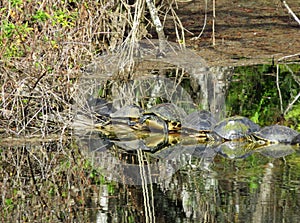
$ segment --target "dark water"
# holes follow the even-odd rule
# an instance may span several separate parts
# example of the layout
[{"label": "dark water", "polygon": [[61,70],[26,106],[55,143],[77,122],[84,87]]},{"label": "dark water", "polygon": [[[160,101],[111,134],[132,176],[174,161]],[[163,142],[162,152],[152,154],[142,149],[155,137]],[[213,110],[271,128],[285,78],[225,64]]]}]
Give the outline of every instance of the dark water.
[{"label": "dark water", "polygon": [[[214,145],[199,144],[195,145],[186,145],[178,144],[153,153],[124,152],[121,148],[113,145],[110,150],[103,150],[103,141],[99,140],[102,149],[89,151],[96,165],[101,165],[103,175],[115,182],[113,191],[101,195],[104,202],[100,205],[100,209],[94,217],[93,221],[104,222],[296,222],[300,221],[299,205],[300,187],[299,156],[299,150],[290,147],[262,148],[248,154],[243,158],[229,157],[217,151]],[[274,151],[281,151],[276,156]],[[141,159],[142,163],[137,162]]]},{"label": "dark water", "polygon": [[299,222],[300,218],[299,208],[300,188],[300,153],[298,148],[285,147],[263,148],[253,151],[245,150],[237,154],[218,150],[216,145],[182,141],[177,144],[164,148],[153,153],[140,151],[126,151],[115,143],[105,140],[96,132],[90,132],[65,142],[31,142],[27,144],[21,143],[15,146],[1,144],[1,214],[3,222],[159,222]]}]

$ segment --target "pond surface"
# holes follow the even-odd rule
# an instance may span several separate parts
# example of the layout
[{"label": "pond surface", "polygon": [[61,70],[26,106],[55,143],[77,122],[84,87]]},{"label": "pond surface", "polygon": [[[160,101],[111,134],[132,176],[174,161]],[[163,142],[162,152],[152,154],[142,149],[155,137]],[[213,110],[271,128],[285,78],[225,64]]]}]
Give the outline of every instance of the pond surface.
[{"label": "pond surface", "polygon": [[1,146],[1,168],[2,188],[1,211],[4,222],[170,222],[299,222],[300,218],[299,208],[300,192],[300,151],[296,148],[275,146],[275,148],[262,148],[252,151],[244,151],[242,157],[232,155],[233,153],[218,150],[216,145],[191,142],[180,143],[164,148],[153,153],[140,150],[134,151],[126,151],[117,143],[112,143],[106,140],[97,132],[90,132],[81,137],[61,142],[55,141],[48,142],[35,140],[26,145],[22,142],[15,146]]},{"label": "pond surface", "polygon": [[[96,144],[95,134],[91,134],[88,140],[82,140],[87,144],[93,144],[93,149],[86,152],[92,156],[95,165],[100,165],[106,178],[117,182],[110,194],[105,191],[105,202],[100,205],[100,209],[94,220],[100,222],[285,222],[298,222],[300,218],[299,208],[300,184],[299,163],[299,149],[277,145],[272,148],[261,148],[254,151],[243,151],[243,158],[235,157],[233,152],[229,154],[219,150],[217,145],[198,144],[188,145],[181,143],[165,148],[154,153],[149,153],[140,151],[132,152],[125,151],[116,144],[112,145],[105,144],[101,139]],[[107,151],[107,146],[112,146]]]}]

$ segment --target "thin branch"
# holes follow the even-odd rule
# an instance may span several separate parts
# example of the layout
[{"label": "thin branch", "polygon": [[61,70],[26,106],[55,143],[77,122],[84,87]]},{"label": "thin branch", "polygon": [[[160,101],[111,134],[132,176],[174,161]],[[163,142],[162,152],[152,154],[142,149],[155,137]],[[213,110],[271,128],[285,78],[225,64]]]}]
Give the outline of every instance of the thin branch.
[{"label": "thin branch", "polygon": [[[300,96],[300,91],[288,105],[283,114],[286,115],[288,111],[289,111],[299,98]],[[300,87],[300,83],[297,77],[291,69],[287,64],[284,64],[285,66],[289,71],[292,75],[294,79],[299,85]]]},{"label": "thin branch", "polygon": [[283,114],[283,104],[281,92],[279,84],[279,64],[277,64],[276,80],[276,84],[279,96],[280,104],[280,109]]},{"label": "thin branch", "polygon": [[215,46],[215,21],[216,17],[215,6],[216,0],[213,0],[213,15],[212,28],[212,32],[213,46]]},{"label": "thin branch", "polygon": [[285,0],[281,0],[284,5],[287,9],[290,14],[292,15],[296,22],[300,25],[300,20],[299,19],[291,9],[288,5],[286,1]]},{"label": "thin branch", "polygon": [[298,92],[298,93],[295,97],[293,101],[290,103],[289,104],[284,112],[284,115],[288,114],[287,113],[292,107],[299,98],[300,96],[300,92]]},{"label": "thin branch", "polygon": [[205,0],[205,14],[203,15],[205,15],[204,19],[204,23],[202,29],[200,33],[197,37],[192,38],[192,40],[198,40],[202,35],[205,29],[207,22],[207,12],[208,2],[207,4],[208,0]]},{"label": "thin branch", "polygon": [[285,56],[278,59],[278,62],[280,62],[280,61],[294,57],[299,57],[300,55],[300,53],[296,53],[296,54]]}]

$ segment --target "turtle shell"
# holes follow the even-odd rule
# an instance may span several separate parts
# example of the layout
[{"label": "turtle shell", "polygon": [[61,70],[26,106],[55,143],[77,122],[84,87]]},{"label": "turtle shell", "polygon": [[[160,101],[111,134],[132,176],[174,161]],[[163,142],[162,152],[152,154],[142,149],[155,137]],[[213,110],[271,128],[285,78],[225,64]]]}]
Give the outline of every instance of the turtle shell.
[{"label": "turtle shell", "polygon": [[167,125],[168,131],[179,130],[181,129],[181,121],[186,115],[185,111],[181,108],[171,103],[165,103],[154,106],[145,112],[142,119],[142,123],[146,121],[148,118],[149,120],[152,115],[154,115],[158,117],[167,123]]},{"label": "turtle shell", "polygon": [[89,108],[90,106],[91,111],[95,112],[95,113],[100,115],[107,116],[111,115],[115,111],[111,102],[108,102],[107,100],[100,98],[96,98],[90,97],[87,101]]},{"label": "turtle shell", "polygon": [[127,105],[123,107],[110,115],[111,118],[139,118],[141,115],[143,111],[139,106],[133,105]]},{"label": "turtle shell", "polygon": [[299,134],[297,131],[290,128],[286,126],[280,125],[270,125],[272,126],[267,126],[262,128],[258,131],[253,134],[257,139],[264,141],[268,143],[291,143],[292,140]]},{"label": "turtle shell", "polygon": [[216,124],[214,128],[214,132],[224,139],[227,140],[236,140],[246,138],[252,133],[258,131],[260,128],[260,126],[256,124],[249,119],[245,117],[239,116],[234,116],[225,119],[222,121]]},{"label": "turtle shell", "polygon": [[210,112],[205,110],[200,110],[202,111],[196,111],[190,114],[183,119],[182,125],[182,129],[187,132],[191,131],[202,132],[211,132],[213,129],[216,123],[216,119],[214,117]]},{"label": "turtle shell", "polygon": [[137,123],[142,114],[143,110],[139,106],[133,105],[127,105],[118,110],[110,115],[111,118],[113,123],[115,122],[122,123],[130,125],[134,125],[134,123]]}]

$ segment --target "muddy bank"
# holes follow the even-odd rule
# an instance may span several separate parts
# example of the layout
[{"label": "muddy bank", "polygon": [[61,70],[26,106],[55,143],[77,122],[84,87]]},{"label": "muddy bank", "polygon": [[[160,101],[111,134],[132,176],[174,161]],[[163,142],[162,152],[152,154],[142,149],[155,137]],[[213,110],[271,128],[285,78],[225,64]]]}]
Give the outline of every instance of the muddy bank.
[{"label": "muddy bank", "polygon": [[[207,20],[205,29],[201,37],[196,41],[191,39],[199,34],[203,26],[205,10],[205,1],[198,0],[194,0],[189,2],[178,2],[178,7],[177,12],[181,20],[183,25],[189,32],[186,33],[186,38],[187,46],[196,50],[198,54],[204,58],[210,66],[234,66],[267,63],[274,59],[275,61],[284,56],[300,53],[300,27],[288,12],[286,8],[278,1],[273,0],[271,1],[260,0],[256,1],[232,1],[218,0],[216,3],[216,22],[215,31],[216,45],[212,47],[212,1],[208,1]],[[291,0],[286,2],[296,15],[300,17],[300,2]],[[169,37],[175,36],[173,23],[166,22],[166,32]],[[299,61],[299,56],[292,59]]]}]

